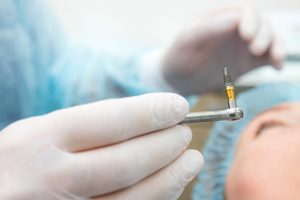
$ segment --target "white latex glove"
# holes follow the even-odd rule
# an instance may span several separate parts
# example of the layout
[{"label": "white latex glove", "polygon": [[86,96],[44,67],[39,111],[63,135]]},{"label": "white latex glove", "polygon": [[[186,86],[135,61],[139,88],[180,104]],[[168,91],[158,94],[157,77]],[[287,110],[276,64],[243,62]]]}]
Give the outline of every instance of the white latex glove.
[{"label": "white latex glove", "polygon": [[223,85],[222,70],[225,67],[230,67],[234,78],[252,69],[263,65],[270,64],[278,68],[282,65],[285,55],[284,46],[278,38],[272,31],[267,19],[250,6],[244,5],[237,5],[217,11],[208,16],[203,22],[193,29],[182,33],[163,57],[161,66],[163,74],[168,84],[180,93],[185,95],[198,94],[213,89],[218,89]]},{"label": "white latex glove", "polygon": [[0,199],[26,200],[71,199],[99,199],[103,200],[114,199],[131,200],[135,199],[152,200],[160,200],[177,199],[188,182],[197,175],[203,165],[203,158],[198,151],[186,149],[192,138],[191,131],[186,125],[175,125],[182,120],[188,111],[188,104],[185,99],[177,95],[168,93],[158,93],[128,98],[103,101],[58,111],[42,116],[19,121],[9,126],[0,133]]}]

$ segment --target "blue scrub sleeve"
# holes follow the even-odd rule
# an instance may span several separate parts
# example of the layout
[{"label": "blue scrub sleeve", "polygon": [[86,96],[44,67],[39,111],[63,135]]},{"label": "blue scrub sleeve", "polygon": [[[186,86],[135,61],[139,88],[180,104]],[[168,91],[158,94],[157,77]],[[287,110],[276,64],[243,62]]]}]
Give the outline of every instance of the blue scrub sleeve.
[{"label": "blue scrub sleeve", "polygon": [[4,126],[17,120],[31,116],[42,114],[58,109],[70,106],[108,98],[114,98],[140,94],[154,91],[141,83],[138,73],[140,58],[144,52],[143,50],[134,51],[128,48],[119,49],[113,48],[104,50],[73,45],[64,34],[53,13],[50,6],[43,0],[1,0],[0,5],[0,92],[1,97],[0,104],[0,126]]}]

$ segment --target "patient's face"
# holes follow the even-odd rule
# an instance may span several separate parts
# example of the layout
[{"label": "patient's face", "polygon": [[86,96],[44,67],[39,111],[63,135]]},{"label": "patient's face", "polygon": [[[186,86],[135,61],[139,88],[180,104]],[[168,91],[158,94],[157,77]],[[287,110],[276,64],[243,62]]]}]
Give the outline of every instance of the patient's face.
[{"label": "patient's face", "polygon": [[274,200],[278,199],[291,200],[300,200],[300,103],[288,103],[275,107],[256,117],[246,128],[239,139],[234,160],[227,176],[225,194],[227,200]]}]

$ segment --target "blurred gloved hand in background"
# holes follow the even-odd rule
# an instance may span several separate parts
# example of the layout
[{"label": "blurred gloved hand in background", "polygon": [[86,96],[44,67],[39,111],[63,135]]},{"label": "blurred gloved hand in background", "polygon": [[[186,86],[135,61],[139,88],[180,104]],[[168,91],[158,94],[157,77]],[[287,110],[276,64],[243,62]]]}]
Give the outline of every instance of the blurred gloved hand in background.
[{"label": "blurred gloved hand in background", "polygon": [[184,95],[197,94],[213,89],[218,89],[222,84],[223,79],[215,76],[221,73],[223,67],[231,67],[233,76],[236,77],[257,67],[270,64],[280,70],[285,56],[285,49],[280,39],[273,32],[267,19],[251,6],[246,4],[241,4],[224,8],[216,11],[207,16],[200,24],[192,29],[182,33],[164,54],[160,65],[164,78],[169,85],[177,91]]}]

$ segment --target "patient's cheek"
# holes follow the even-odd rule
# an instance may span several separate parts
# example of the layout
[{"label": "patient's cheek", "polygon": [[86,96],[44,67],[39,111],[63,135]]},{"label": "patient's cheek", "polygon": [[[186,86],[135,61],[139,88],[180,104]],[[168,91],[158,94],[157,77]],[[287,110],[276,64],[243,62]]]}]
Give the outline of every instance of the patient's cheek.
[{"label": "patient's cheek", "polygon": [[230,171],[227,177],[226,183],[225,187],[226,187],[225,191],[226,195],[226,200],[241,200],[241,199],[245,200],[252,199],[250,200],[258,199],[257,196],[258,198],[260,192],[260,188],[264,187],[265,186],[263,185],[268,183],[263,183],[259,181],[258,174],[254,174],[253,171],[250,166],[243,166],[242,168],[236,167],[234,166]]},{"label": "patient's cheek", "polygon": [[[276,153],[274,149],[266,148],[265,144],[254,145],[252,144],[240,151],[237,156],[234,160],[228,174],[226,181],[226,194],[227,200],[263,200],[272,199],[277,191],[277,187],[282,185],[275,183],[279,181],[281,174],[280,175],[281,164],[276,161],[275,157]],[[278,193],[275,195],[279,195]]]},{"label": "patient's cheek", "polygon": [[275,141],[268,137],[264,142],[263,136],[258,143],[250,145],[239,152],[237,156],[234,160],[228,173],[225,185],[226,200],[266,200],[273,199],[300,200],[300,170],[299,172],[300,165],[299,146],[300,134],[289,134],[289,137],[281,138],[277,136]]}]

